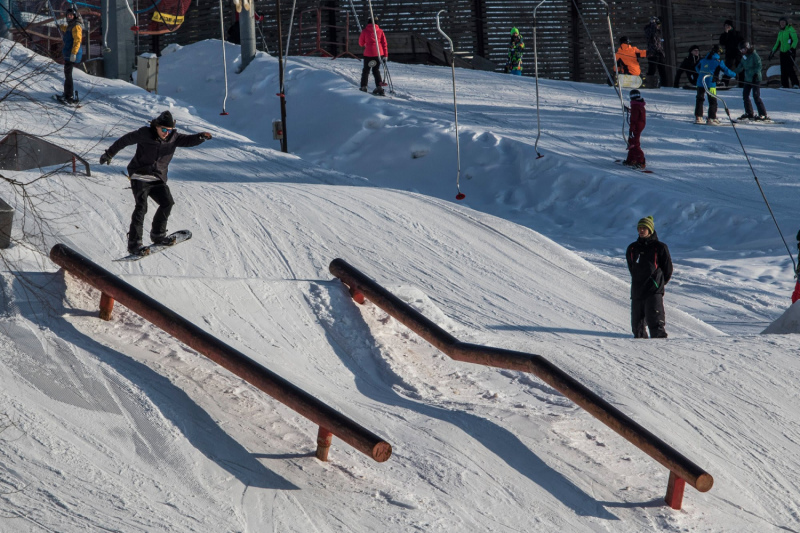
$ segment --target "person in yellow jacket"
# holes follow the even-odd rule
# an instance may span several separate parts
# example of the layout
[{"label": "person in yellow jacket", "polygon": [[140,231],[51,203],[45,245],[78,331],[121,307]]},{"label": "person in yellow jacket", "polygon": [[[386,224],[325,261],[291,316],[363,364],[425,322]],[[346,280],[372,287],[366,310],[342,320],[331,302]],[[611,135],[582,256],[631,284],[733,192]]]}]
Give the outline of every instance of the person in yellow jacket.
[{"label": "person in yellow jacket", "polygon": [[64,57],[64,73],[65,77],[64,90],[62,97],[68,103],[76,103],[72,72],[75,64],[81,62],[82,56],[82,49],[81,45],[83,36],[82,19],[80,15],[75,7],[69,7],[66,11],[65,16],[67,21],[67,25],[64,31],[62,53]]},{"label": "person in yellow jacket", "polygon": [[638,62],[638,57],[646,57],[647,51],[639,49],[630,45],[627,37],[622,36],[620,40],[620,46],[616,53],[616,72],[620,74],[627,74],[637,76],[641,75],[641,69]]}]

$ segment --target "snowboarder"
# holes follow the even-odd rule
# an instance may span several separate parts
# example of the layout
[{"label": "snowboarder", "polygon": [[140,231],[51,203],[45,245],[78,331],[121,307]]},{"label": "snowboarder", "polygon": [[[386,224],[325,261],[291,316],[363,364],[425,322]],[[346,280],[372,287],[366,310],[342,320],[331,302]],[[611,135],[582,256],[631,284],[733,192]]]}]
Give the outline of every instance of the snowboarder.
[{"label": "snowboarder", "polygon": [[[724,48],[724,60],[726,65],[733,70],[738,66],[743,54],[739,50],[740,43],[745,40],[742,36],[740,32],[734,29],[732,20],[725,20],[723,26],[724,30],[719,39],[719,44]],[[738,81],[749,81],[744,77],[739,75]]]},{"label": "snowboarder", "polygon": [[[720,58],[721,45],[715,44],[705,58],[699,61],[696,70],[698,72],[695,114],[696,123],[700,124],[705,123],[712,125],[719,125],[720,121],[716,118],[716,114],[718,105],[716,97],[716,84],[715,80],[721,71],[731,77],[735,77],[736,73],[729,69]],[[703,108],[706,92],[704,87],[708,87],[709,96],[708,117],[707,121],[703,122]]]},{"label": "snowboarder", "polygon": [[616,69],[617,73],[635,76],[640,76],[641,72],[637,57],[646,57],[647,52],[630,45],[628,37],[624,36],[620,38],[620,45],[615,55],[616,61]]},{"label": "snowboarder", "polygon": [[517,28],[513,27],[510,32],[511,40],[508,51],[508,56],[504,71],[513,75],[521,76],[523,67],[522,64],[522,60],[524,52],[524,43]]},{"label": "snowboarder", "polygon": [[64,59],[64,74],[65,78],[62,99],[68,103],[72,104],[77,103],[75,96],[72,74],[75,64],[80,63],[82,58],[82,49],[81,45],[83,36],[82,18],[75,7],[69,7],[65,13],[67,24],[63,36],[63,45],[62,52]]},{"label": "snowboarder", "polygon": [[364,48],[363,63],[360,91],[368,92],[368,82],[370,70],[371,70],[375,81],[376,87],[372,93],[381,96],[385,94],[380,72],[380,65],[382,61],[388,60],[388,45],[384,32],[378,27],[377,23],[373,24],[372,18],[370,18],[359,37],[359,45]]},{"label": "snowboarder", "polygon": [[623,164],[637,169],[644,169],[646,166],[645,156],[640,145],[640,136],[646,125],[646,112],[645,107],[646,103],[642,97],[639,89],[634,89],[629,92],[630,102],[629,133],[628,144],[628,155]]},{"label": "snowboarder", "polygon": [[[658,88],[665,85],[668,81],[666,73],[666,58],[664,48],[664,40],[661,28],[661,22],[659,17],[651,17],[649,24],[644,29],[647,45],[648,70],[645,79],[645,87],[650,88]],[[659,79],[657,82],[654,75],[658,69]]]},{"label": "snowboarder", "polygon": [[786,17],[780,17],[779,22],[780,28],[776,42],[768,58],[771,60],[777,51],[779,52],[781,73],[781,85],[785,88],[798,88],[799,85],[798,78],[795,72],[795,65],[794,61],[798,44],[796,31],[788,21]]},{"label": "snowboarder", "polygon": [[696,86],[697,76],[696,66],[700,60],[700,47],[694,44],[689,50],[689,54],[681,63],[677,71],[673,86],[674,88],[678,88],[680,85],[680,79],[685,72],[689,83],[693,86]]},{"label": "snowboarder", "polygon": [[125,147],[136,144],[136,151],[127,168],[135,203],[128,235],[128,251],[132,254],[139,253],[142,247],[143,226],[150,196],[159,206],[152,221],[150,239],[155,244],[171,245],[175,243],[167,238],[167,222],[174,202],[167,183],[168,166],[177,147],[189,147],[196,146],[213,137],[209,132],[203,132],[191,135],[179,133],[176,128],[176,123],[170,111],[164,111],[148,125],[124,135],[111,145],[100,157],[100,164],[109,164],[115,155]]},{"label": "snowboarder", "polygon": [[655,231],[653,216],[648,216],[639,220],[637,224],[638,239],[629,245],[626,251],[627,264],[632,278],[631,289],[632,306],[631,311],[632,326],[634,338],[648,338],[647,328],[651,338],[667,338],[665,327],[665,314],[663,300],[666,284],[670,281],[673,271],[673,266],[667,245],[659,240]]},{"label": "snowboarder", "polygon": [[[743,73],[743,97],[745,112],[739,119],[742,120],[747,119],[761,121],[770,120],[760,95],[760,83],[762,79],[762,62],[760,57],[748,41],[739,44],[739,48],[743,58],[737,67],[733,69],[736,73]],[[750,97],[751,91],[759,115],[754,115],[753,106]]]}]

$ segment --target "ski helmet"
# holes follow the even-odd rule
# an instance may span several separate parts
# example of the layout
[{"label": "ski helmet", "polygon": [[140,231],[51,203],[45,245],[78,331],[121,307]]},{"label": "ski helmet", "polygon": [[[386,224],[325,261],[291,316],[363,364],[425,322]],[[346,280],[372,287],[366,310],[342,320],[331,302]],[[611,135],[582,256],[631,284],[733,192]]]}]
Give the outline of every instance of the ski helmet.
[{"label": "ski helmet", "polygon": [[65,11],[65,16],[68,15],[73,15],[73,17],[77,18],[78,14],[77,9],[73,6],[69,6]]},{"label": "ski helmet", "polygon": [[510,33],[512,36],[517,35],[519,35],[519,31],[516,27],[512,27]]},{"label": "ski helmet", "polygon": [[627,36],[622,36],[620,39],[620,45],[623,44],[628,44],[629,42],[629,40]]},{"label": "ski helmet", "polygon": [[744,41],[739,43],[738,48],[740,51],[743,50],[749,50],[751,47],[750,43],[746,41]]},{"label": "ski helmet", "polygon": [[711,50],[712,54],[720,54],[722,53],[722,49],[721,45],[717,44],[716,44],[714,45],[713,45]]},{"label": "ski helmet", "polygon": [[637,89],[633,89],[629,92],[629,96],[630,100],[634,101],[638,101],[642,100],[641,92]]}]

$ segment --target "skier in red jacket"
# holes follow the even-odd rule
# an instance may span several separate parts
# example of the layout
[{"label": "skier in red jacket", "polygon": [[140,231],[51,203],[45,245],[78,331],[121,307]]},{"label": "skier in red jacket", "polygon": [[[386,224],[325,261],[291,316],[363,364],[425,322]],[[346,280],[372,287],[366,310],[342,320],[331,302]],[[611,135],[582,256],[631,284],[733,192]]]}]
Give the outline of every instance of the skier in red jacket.
[{"label": "skier in red jacket", "polygon": [[645,107],[646,103],[643,99],[638,89],[632,89],[629,94],[630,100],[629,134],[628,143],[628,155],[623,164],[638,169],[644,169],[646,165],[645,156],[640,145],[640,136],[646,125],[646,112]]},{"label": "skier in red jacket", "polygon": [[388,46],[384,32],[370,18],[360,35],[358,44],[364,48],[364,63],[362,71],[360,91],[367,92],[368,88],[369,71],[372,71],[376,84],[376,88],[372,93],[381,96],[385,95],[382,85],[383,85],[380,72],[380,63],[388,59]]}]

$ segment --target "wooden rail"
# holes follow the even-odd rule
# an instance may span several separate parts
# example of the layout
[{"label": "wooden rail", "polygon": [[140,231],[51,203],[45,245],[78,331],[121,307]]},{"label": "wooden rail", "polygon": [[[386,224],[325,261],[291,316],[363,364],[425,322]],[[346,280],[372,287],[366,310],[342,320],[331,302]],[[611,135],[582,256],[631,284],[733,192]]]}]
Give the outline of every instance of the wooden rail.
[{"label": "wooden rail", "polygon": [[51,260],[78,278],[101,291],[100,318],[110,320],[115,300],[210,359],[320,426],[316,456],[326,462],[332,434],[379,463],[388,460],[392,452],[391,445],[376,435],[299,388],[198,327],[173,311],[65,245],[57,244],[50,251]]},{"label": "wooden rail", "polygon": [[665,500],[672,509],[681,509],[684,486],[688,483],[702,493],[713,487],[713,477],[704,470],[575,379],[539,355],[465,343],[459,341],[430,320],[342,259],[335,259],[329,265],[330,272],[348,286],[351,296],[359,303],[364,303],[366,298],[454,360],[532,373],[581,407],[671,471]]}]

